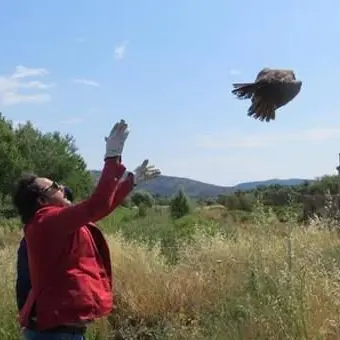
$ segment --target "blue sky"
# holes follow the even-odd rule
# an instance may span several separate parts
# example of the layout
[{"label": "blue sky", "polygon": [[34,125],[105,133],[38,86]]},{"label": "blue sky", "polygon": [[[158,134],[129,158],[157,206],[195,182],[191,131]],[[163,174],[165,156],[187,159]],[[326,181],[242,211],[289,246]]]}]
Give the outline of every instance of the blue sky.
[{"label": "blue sky", "polygon": [[[103,165],[104,137],[117,119],[125,118],[130,125],[131,132],[125,148],[124,161],[131,170],[147,157],[165,174],[186,177],[222,185],[233,185],[239,182],[272,178],[305,177],[309,178],[334,173],[340,150],[340,96],[338,92],[340,73],[339,23],[340,1],[317,1],[287,0],[283,2],[242,0],[238,1],[216,0],[127,1],[91,0],[30,1],[4,0],[0,2],[1,19],[0,24],[1,51],[0,56],[0,111],[15,122],[30,120],[42,131],[58,130],[74,135],[80,150],[90,168],[100,169]],[[277,112],[277,121],[267,124],[246,116],[249,101],[239,101],[231,95],[232,82],[252,81],[262,67],[292,68],[303,82],[302,90],[297,98]]]}]

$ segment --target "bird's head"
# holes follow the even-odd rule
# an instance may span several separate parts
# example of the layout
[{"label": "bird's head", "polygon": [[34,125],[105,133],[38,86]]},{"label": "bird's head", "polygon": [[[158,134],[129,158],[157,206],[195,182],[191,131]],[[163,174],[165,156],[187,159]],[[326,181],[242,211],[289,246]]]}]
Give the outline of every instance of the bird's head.
[{"label": "bird's head", "polygon": [[301,89],[302,85],[302,81],[298,80],[294,80],[284,84],[282,88],[284,94],[285,100],[285,101],[289,102],[290,101],[298,95]]},{"label": "bird's head", "polygon": [[301,89],[302,85],[302,81],[298,80],[294,80],[292,83],[292,85],[295,89],[298,93]]}]

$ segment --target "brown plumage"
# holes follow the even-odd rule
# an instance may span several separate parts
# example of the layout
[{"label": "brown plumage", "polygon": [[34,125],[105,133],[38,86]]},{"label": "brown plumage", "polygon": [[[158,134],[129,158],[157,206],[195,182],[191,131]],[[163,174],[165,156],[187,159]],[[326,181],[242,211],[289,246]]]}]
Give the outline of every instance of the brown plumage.
[{"label": "brown plumage", "polygon": [[275,120],[275,110],[287,104],[295,98],[301,90],[302,82],[295,79],[295,73],[291,70],[277,69],[264,68],[257,75],[255,82],[251,83],[239,83],[233,84],[234,89],[232,90],[232,94],[236,95],[239,99],[251,99],[252,103],[248,110],[248,116],[253,116],[253,118],[268,122],[271,120]]}]

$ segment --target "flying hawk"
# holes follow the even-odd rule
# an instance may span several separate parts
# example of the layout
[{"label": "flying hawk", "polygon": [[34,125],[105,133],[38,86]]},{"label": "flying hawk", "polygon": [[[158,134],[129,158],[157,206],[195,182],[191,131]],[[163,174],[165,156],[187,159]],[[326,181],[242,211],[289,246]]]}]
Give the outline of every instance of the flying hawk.
[{"label": "flying hawk", "polygon": [[292,70],[263,68],[257,75],[255,82],[251,83],[239,83],[233,84],[234,89],[232,90],[232,94],[236,95],[239,99],[251,99],[252,103],[248,110],[248,116],[253,116],[253,118],[268,122],[271,120],[275,120],[275,110],[287,104],[295,98],[300,91],[302,85],[302,81],[296,80],[294,72]]}]

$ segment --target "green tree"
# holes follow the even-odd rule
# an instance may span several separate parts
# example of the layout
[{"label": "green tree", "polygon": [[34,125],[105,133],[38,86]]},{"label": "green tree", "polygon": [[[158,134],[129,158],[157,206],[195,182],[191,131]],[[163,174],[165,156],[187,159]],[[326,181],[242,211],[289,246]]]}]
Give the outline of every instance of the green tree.
[{"label": "green tree", "polygon": [[79,154],[73,137],[69,135],[63,136],[58,132],[44,133],[33,127],[31,121],[14,128],[12,122],[8,120],[0,112],[0,133],[1,137],[0,142],[0,200],[3,205],[7,197],[11,192],[14,184],[22,172],[31,172],[35,173],[39,176],[48,177],[54,180],[70,186],[73,190],[76,198],[82,198],[88,195],[93,188],[94,182],[93,177],[86,168],[86,164],[83,158]]},{"label": "green tree", "polygon": [[224,194],[220,194],[222,195],[219,195],[217,199],[217,203],[221,205],[226,206],[227,202],[228,195]]},{"label": "green tree", "polygon": [[250,212],[252,211],[255,204],[255,198],[253,194],[249,193],[242,193],[238,198],[239,202],[238,203],[238,209]]},{"label": "green tree", "polygon": [[28,122],[18,127],[15,131],[15,135],[20,153],[24,159],[24,170],[33,172],[42,177],[47,177],[60,182],[71,187],[74,192],[76,198],[83,198],[89,194],[93,188],[94,184],[94,180],[92,175],[86,168],[86,164],[83,158],[78,153],[74,138],[69,135],[62,136],[59,132],[43,133],[33,127],[32,123]]},{"label": "green tree", "polygon": [[148,206],[147,206],[143,203],[141,203],[138,207],[138,217],[145,217],[147,216]]},{"label": "green tree", "polygon": [[142,205],[146,207],[152,207],[154,202],[152,201],[154,201],[152,197],[148,192],[142,191],[136,191],[132,193],[131,198],[131,202],[138,207],[139,207]]},{"label": "green tree", "polygon": [[3,205],[7,195],[12,191],[13,183],[19,175],[24,164],[24,159],[23,159],[17,144],[12,125],[11,121],[6,121],[5,117],[0,113],[0,159],[1,164],[0,169],[0,197],[2,205]]},{"label": "green tree", "polygon": [[189,198],[185,193],[183,189],[180,189],[170,202],[170,213],[172,217],[173,218],[177,219],[189,214],[192,210],[192,206],[191,202]]},{"label": "green tree", "polygon": [[203,201],[203,204],[207,206],[211,206],[215,204],[216,204],[216,200],[215,200],[212,198],[207,198],[207,199]]},{"label": "green tree", "polygon": [[239,199],[239,197],[233,194],[226,197],[226,199],[225,206],[230,210],[234,210],[239,209],[240,204]]}]

